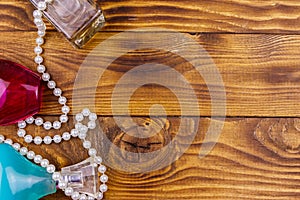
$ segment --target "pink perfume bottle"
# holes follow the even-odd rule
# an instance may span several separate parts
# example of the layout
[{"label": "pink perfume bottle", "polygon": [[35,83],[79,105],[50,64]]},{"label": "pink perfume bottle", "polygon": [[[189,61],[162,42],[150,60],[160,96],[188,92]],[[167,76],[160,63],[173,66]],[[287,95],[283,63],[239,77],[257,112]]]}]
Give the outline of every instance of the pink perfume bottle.
[{"label": "pink perfume bottle", "polygon": [[[101,10],[96,3],[92,0],[53,0],[52,3],[48,5],[47,9],[43,12],[45,17],[58,29],[58,31],[62,32],[65,36],[75,47],[80,48],[90,40],[94,35],[98,31],[103,27],[105,23],[105,19],[103,14]],[[36,7],[39,2],[45,0],[30,0],[35,7]]]}]

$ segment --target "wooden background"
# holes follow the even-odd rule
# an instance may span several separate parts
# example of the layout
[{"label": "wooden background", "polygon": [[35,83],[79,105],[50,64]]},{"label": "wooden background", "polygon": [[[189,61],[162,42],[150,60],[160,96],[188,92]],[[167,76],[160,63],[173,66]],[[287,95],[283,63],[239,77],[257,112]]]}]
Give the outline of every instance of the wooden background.
[{"label": "wooden background", "polygon": [[[96,93],[96,111],[100,118],[100,122],[109,138],[120,147],[133,152],[152,151],[158,147],[152,145],[151,140],[136,141],[132,138],[120,136],[121,132],[112,119],[110,104],[112,91],[119,78],[134,66],[141,64],[140,59],[144,62],[162,60],[182,73],[196,91],[201,111],[200,127],[193,143],[180,159],[164,169],[144,174],[130,174],[110,168],[108,172],[109,178],[109,190],[104,198],[108,200],[197,199],[262,199],[283,200],[300,199],[300,122],[298,118],[300,114],[300,74],[299,70],[300,56],[300,2],[295,0],[178,0],[100,0],[99,4],[102,8],[107,20],[106,26],[87,47],[81,50],[74,50],[60,33],[56,32],[49,23],[44,55],[49,71],[71,101],[72,90],[77,71],[86,56],[97,44],[122,31],[140,27],[159,27],[172,29],[183,33],[199,42],[211,56],[223,77],[227,96],[227,113],[225,125],[217,144],[211,153],[200,160],[198,155],[205,133],[210,122],[210,111],[211,105],[208,91],[201,77],[195,76],[196,70],[191,67],[186,67],[184,60],[168,59],[168,53],[145,50],[140,50],[123,56],[107,69]],[[36,33],[32,20],[33,6],[26,0],[0,0],[0,58],[19,62],[35,71],[33,50]],[[168,134],[179,125],[178,100],[162,87],[154,86],[140,88],[131,99],[131,113],[135,120],[154,122],[147,118],[149,107],[154,103],[161,103],[167,109],[169,129],[159,135]],[[35,147],[28,146],[47,158],[59,168],[78,162],[87,157],[80,145],[78,139],[60,146],[56,145]],[[50,119],[56,119],[59,113],[56,102],[50,91],[45,91],[42,110],[40,114]],[[16,126],[0,127],[1,134],[8,135],[20,143],[24,142],[16,137]],[[67,200],[61,191],[43,199],[48,200],[60,199]],[[159,137],[159,147],[164,145],[163,137]],[[40,130],[35,130],[36,135],[48,134]],[[195,117],[191,115],[187,118],[192,122]]]}]

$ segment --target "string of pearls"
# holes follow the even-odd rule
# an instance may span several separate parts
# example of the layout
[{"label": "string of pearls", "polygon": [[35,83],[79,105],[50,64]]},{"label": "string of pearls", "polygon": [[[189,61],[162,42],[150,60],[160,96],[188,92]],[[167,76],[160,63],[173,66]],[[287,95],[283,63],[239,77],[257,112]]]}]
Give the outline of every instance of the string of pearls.
[{"label": "string of pearls", "polygon": [[[96,128],[96,124],[97,116],[86,108],[80,113],[76,114],[75,121],[76,123],[74,129],[79,134],[77,135],[82,141],[83,147],[87,150],[89,157],[92,161],[95,167],[97,167],[100,174],[100,180],[102,183],[99,188],[99,192],[98,192],[93,196],[88,195],[77,192],[62,179],[63,178],[60,172],[55,171],[56,169],[54,165],[49,163],[49,160],[45,159],[40,155],[38,155],[34,152],[27,149],[27,147],[23,147],[18,143],[13,143],[12,139],[7,139],[2,135],[0,135],[0,143],[5,143],[10,145],[16,150],[20,152],[20,154],[24,156],[43,167],[47,170],[47,172],[52,174],[52,179],[58,182],[58,187],[63,190],[66,196],[70,196],[74,200],[92,200],[96,199],[99,200],[103,198],[103,193],[108,190],[106,183],[108,181],[108,177],[105,173],[107,168],[102,164],[102,158],[97,155],[97,150],[92,147],[90,141],[86,139],[88,131]],[[89,119],[87,125],[83,124],[85,117]]]},{"label": "string of pearls", "polygon": [[59,118],[59,120],[53,122],[47,121],[40,117],[34,118],[35,117],[30,117],[25,120],[18,122],[18,128],[17,135],[25,140],[26,143],[30,143],[33,142],[37,145],[43,144],[51,144],[52,142],[59,143],[62,141],[67,141],[71,139],[71,137],[78,137],[78,133],[74,128],[71,133],[65,132],[60,135],[56,135],[52,137],[50,136],[46,136],[43,138],[39,136],[34,137],[31,135],[26,133],[25,129],[27,125],[34,124],[37,126],[41,126],[46,130],[56,129],[57,130],[61,129],[62,123],[67,123],[69,119],[68,115],[70,111],[70,107],[67,104],[67,98],[61,94],[63,93],[61,89],[57,87],[57,85],[55,81],[51,79],[51,76],[48,72],[47,74],[45,65],[43,65],[44,59],[41,55],[43,51],[42,45],[44,44],[44,37],[46,33],[46,26],[42,18],[43,16],[42,10],[43,11],[47,9],[47,5],[53,2],[53,0],[47,0],[41,1],[37,4],[37,10],[33,11],[34,22],[38,30],[37,32],[38,36],[36,39],[37,46],[33,49],[37,56],[33,59],[37,65],[37,70],[41,75],[43,81],[47,82],[48,88],[53,90],[53,95],[58,98],[58,103],[62,106],[61,110],[63,114]]},{"label": "string of pearls", "polygon": [[[76,191],[63,180],[60,172],[57,172],[54,165],[49,163],[49,160],[45,159],[40,155],[36,155],[33,151],[28,150],[28,148],[22,146],[18,143],[13,143],[12,139],[7,139],[2,135],[0,135],[0,143],[5,143],[10,145],[22,155],[43,167],[47,170],[47,172],[52,174],[52,179],[58,182],[58,187],[63,190],[66,196],[70,196],[74,200],[92,200],[96,199],[99,200],[103,198],[103,193],[107,191],[108,187],[105,183],[108,181],[108,177],[105,173],[107,168],[102,163],[102,158],[97,155],[97,150],[91,147],[91,142],[86,139],[88,131],[96,128],[97,115],[88,109],[83,109],[81,113],[76,114],[75,119],[75,127],[69,132],[65,132],[60,135],[58,134],[52,137],[47,135],[43,138],[40,136],[33,137],[32,135],[26,133],[25,129],[27,125],[34,124],[37,126],[41,126],[46,130],[55,129],[60,130],[62,123],[65,123],[69,121],[68,115],[70,111],[70,107],[67,104],[67,98],[62,95],[62,90],[57,85],[55,81],[51,79],[50,74],[46,72],[46,68],[43,64],[44,60],[41,55],[43,52],[44,37],[46,33],[46,26],[42,18],[43,14],[42,11],[46,10],[48,4],[52,3],[53,0],[45,0],[39,2],[37,5],[37,10],[33,11],[34,22],[38,30],[37,32],[38,36],[36,39],[37,46],[33,49],[37,56],[33,59],[37,65],[37,70],[41,75],[43,81],[47,82],[48,88],[53,90],[53,94],[58,98],[58,103],[62,106],[61,110],[63,114],[59,118],[59,120],[53,122],[47,121],[40,117],[34,118],[35,117],[30,117],[25,120],[18,122],[18,128],[17,135],[22,138],[23,138],[26,143],[33,143],[37,145],[45,144],[58,143],[69,140],[73,137],[77,137],[82,140],[82,146],[86,149],[91,160],[95,167],[97,167],[100,174],[100,178],[101,184],[98,192],[94,195],[90,196],[91,195],[82,194]],[[89,119],[88,124],[82,124],[86,117]]]},{"label": "string of pearls", "polygon": [[[19,128],[17,132],[18,137],[24,138],[25,143],[32,143],[32,142],[37,145],[41,145],[43,143],[48,145],[52,143],[53,142],[58,144],[59,143],[63,141],[67,141],[71,139],[71,137],[78,137],[81,139],[83,138],[83,134],[86,134],[87,130],[90,129],[94,129],[96,126],[97,115],[95,113],[91,113],[88,109],[82,109],[84,110],[80,113],[76,114],[75,117],[76,121],[80,122],[85,118],[83,117],[88,117],[90,121],[89,121],[87,125],[83,125],[79,123],[76,123],[75,128],[73,129],[69,132],[65,132],[61,135],[57,134],[52,137],[50,136],[46,136],[42,138],[41,136],[37,136],[33,137],[32,135],[28,134],[27,133],[25,129],[27,125],[24,121],[19,122],[18,125]],[[60,126],[59,128],[56,128],[59,130]]]},{"label": "string of pearls", "polygon": [[[26,127],[26,124],[34,124],[38,126],[42,126],[46,130],[55,129],[57,130],[61,128],[62,123],[68,122],[68,115],[70,111],[70,107],[67,104],[67,98],[62,95],[62,91],[57,85],[55,81],[51,79],[51,74],[47,73],[45,65],[43,65],[44,59],[41,55],[43,51],[42,45],[45,43],[44,37],[46,33],[46,26],[42,18],[43,16],[42,11],[46,10],[49,3],[52,3],[52,0],[46,0],[44,1],[40,1],[37,5],[37,10],[34,10],[33,15],[34,19],[34,23],[39,31],[37,31],[38,37],[36,38],[36,42],[37,46],[33,49],[37,56],[33,59],[37,65],[37,70],[41,75],[43,81],[47,83],[47,87],[52,90],[54,95],[58,98],[58,103],[62,106],[61,110],[62,114],[59,118],[59,120],[53,122],[47,121],[40,117],[36,118],[30,117],[25,120],[18,123],[19,128],[22,129]],[[40,143],[41,139],[39,137],[37,137],[35,142]],[[24,134],[24,130],[19,130],[21,136]],[[27,136],[27,142],[30,141],[30,136]],[[46,143],[49,143],[49,138],[46,138]],[[59,140],[56,135],[55,141]],[[67,135],[65,138],[67,139]]]}]

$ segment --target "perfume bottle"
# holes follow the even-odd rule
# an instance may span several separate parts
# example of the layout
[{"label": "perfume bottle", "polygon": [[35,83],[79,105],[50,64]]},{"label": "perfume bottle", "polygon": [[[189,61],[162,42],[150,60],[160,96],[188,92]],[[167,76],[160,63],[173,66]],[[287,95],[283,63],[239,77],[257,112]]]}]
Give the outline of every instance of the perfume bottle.
[{"label": "perfume bottle", "polygon": [[97,164],[95,165],[94,159],[90,158],[87,159],[74,165],[65,167],[61,169],[61,173],[63,181],[73,188],[73,190],[96,198],[98,190],[100,186],[100,184],[98,176],[98,169]]},{"label": "perfume bottle", "polygon": [[[53,0],[52,4],[49,4],[47,8],[43,13],[46,18],[56,27],[58,31],[62,32],[65,36],[75,47],[80,48],[90,40],[95,34],[98,31],[103,27],[105,23],[105,19],[101,9],[98,6],[93,0]],[[30,0],[35,7],[36,7],[39,2],[44,0]]]},{"label": "perfume bottle", "polygon": [[20,154],[12,147],[8,144],[2,143],[0,146],[0,150],[2,153],[0,159],[0,200],[37,200],[49,194],[52,194],[56,192],[56,184],[52,178],[52,174],[48,173],[46,169],[31,162]]}]

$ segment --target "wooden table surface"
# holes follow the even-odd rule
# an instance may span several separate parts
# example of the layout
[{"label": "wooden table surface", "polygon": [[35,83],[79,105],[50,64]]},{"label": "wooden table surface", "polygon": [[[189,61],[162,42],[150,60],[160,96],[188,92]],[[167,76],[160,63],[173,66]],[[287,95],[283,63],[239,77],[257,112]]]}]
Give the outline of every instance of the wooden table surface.
[{"label": "wooden table surface", "polygon": [[[115,85],[124,74],[136,66],[149,62],[160,62],[173,67],[187,79],[197,95],[201,112],[201,117],[196,137],[189,148],[177,161],[162,169],[151,172],[134,174],[109,168],[109,190],[105,195],[106,200],[201,199],[256,199],[285,200],[300,199],[300,122],[299,118],[300,114],[300,2],[296,0],[149,0],[101,0],[97,2],[104,11],[107,22],[103,30],[97,34],[94,40],[81,50],[75,50],[48,22],[44,58],[49,71],[71,102],[73,85],[79,67],[87,55],[100,43],[117,34],[134,28],[151,27],[167,28],[183,33],[203,46],[215,63],[223,79],[227,97],[226,120],[221,135],[214,149],[205,157],[200,159],[198,155],[206,132],[211,121],[211,105],[210,92],[218,92],[218,85],[214,91],[208,91],[204,81],[197,73],[196,69],[188,65],[186,60],[173,57],[166,52],[144,49],[131,52],[121,57],[108,68],[99,82],[96,94],[96,112],[101,117],[99,121],[109,139],[120,148],[133,152],[151,152],[155,148],[150,139],[142,142],[129,137],[125,138],[124,134],[112,119],[111,98]],[[18,62],[35,71],[33,47],[36,32],[32,16],[33,7],[28,0],[0,0],[0,58]],[[150,87],[144,86],[135,92],[130,101],[130,113],[140,126],[148,126],[156,121],[148,118],[150,105],[159,103],[165,107],[168,117],[165,132],[159,133],[162,146],[169,142],[165,134],[173,136],[178,128],[181,117],[178,101],[170,91],[156,84]],[[41,146],[27,145],[20,139],[16,137],[16,126],[0,127],[0,132],[27,146],[48,159],[59,168],[76,163],[87,157],[86,153],[80,146],[80,141],[75,139],[70,142],[65,142],[60,145]],[[43,106],[40,114],[48,119],[57,119],[59,109],[55,99],[47,89],[43,96]],[[61,191],[42,199],[49,200],[68,200]],[[186,118],[192,126],[184,128],[187,132],[193,128],[192,123],[197,122],[195,114],[192,110]],[[36,128],[30,127],[29,130],[36,135],[52,134]],[[178,45],[188,48],[189,44],[183,42]],[[73,125],[71,120],[65,129],[69,129]],[[191,101],[187,94],[183,101]],[[109,57],[110,47],[107,48],[106,56]]]}]

